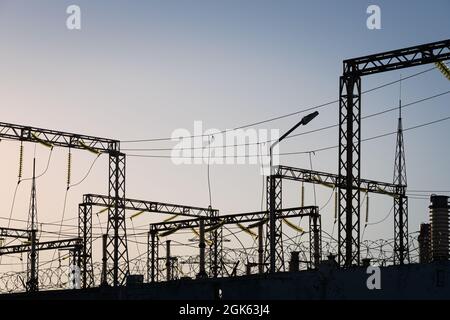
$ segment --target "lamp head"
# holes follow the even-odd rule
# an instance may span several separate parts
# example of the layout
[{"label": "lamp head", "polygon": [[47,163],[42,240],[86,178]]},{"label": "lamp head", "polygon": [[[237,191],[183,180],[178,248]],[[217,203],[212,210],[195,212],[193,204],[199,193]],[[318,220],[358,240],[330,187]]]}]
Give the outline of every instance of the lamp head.
[{"label": "lamp head", "polygon": [[312,113],[307,115],[302,118],[301,123],[302,125],[306,125],[316,117],[319,113],[320,112],[316,111]]}]

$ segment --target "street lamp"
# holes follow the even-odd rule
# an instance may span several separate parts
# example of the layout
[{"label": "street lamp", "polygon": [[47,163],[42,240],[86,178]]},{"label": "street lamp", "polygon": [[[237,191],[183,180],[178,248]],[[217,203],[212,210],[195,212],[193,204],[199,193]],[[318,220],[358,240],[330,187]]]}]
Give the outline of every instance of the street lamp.
[{"label": "street lamp", "polygon": [[276,220],[275,209],[275,181],[273,167],[273,148],[288,136],[301,125],[306,125],[316,117],[320,112],[316,111],[312,113],[305,116],[294,126],[290,129],[277,140],[270,146],[270,176],[269,180],[270,182],[270,186],[269,193],[270,191],[269,199],[270,207],[269,218],[270,240],[269,238],[270,248],[270,272],[273,273],[275,272],[275,245],[276,247],[275,238],[275,224]]},{"label": "street lamp", "polygon": [[294,126],[290,129],[277,140],[270,146],[270,171],[272,176],[273,163],[272,161],[273,153],[273,148],[277,145],[288,136],[301,125],[306,125],[314,119],[319,113],[320,112],[316,111],[312,113],[305,116]]}]

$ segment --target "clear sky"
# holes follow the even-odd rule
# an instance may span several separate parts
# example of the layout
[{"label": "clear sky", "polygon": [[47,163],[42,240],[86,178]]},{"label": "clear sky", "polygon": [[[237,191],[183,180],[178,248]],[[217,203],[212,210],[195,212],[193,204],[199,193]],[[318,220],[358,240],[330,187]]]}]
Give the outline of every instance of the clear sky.
[{"label": "clear sky", "polygon": [[[420,1],[154,1],[0,1],[0,85],[1,121],[126,140],[166,137],[179,127],[193,131],[194,120],[202,120],[205,128],[227,129],[293,112],[338,98],[338,81],[343,59],[450,38],[450,22],[448,18],[450,0]],[[208,207],[209,202],[206,165],[174,165],[168,158],[141,158],[129,156],[127,160],[127,197]],[[449,122],[442,123],[405,133],[408,185],[411,190],[450,190],[448,166],[450,129]],[[215,165],[210,168],[213,207],[225,214],[260,210],[262,179],[257,165]],[[40,222],[53,222],[62,220],[66,182],[67,150],[55,149],[47,172],[38,182],[38,213]],[[362,177],[392,182],[396,136],[388,137],[364,143],[362,147]],[[67,235],[74,234],[78,204],[83,193],[107,193],[107,160],[104,155],[96,163],[88,179],[68,192],[64,228]],[[17,179],[19,143],[3,141],[0,145],[2,155],[0,217],[9,218]],[[407,103],[450,90],[449,83],[436,69],[403,82],[403,102]],[[404,126],[408,127],[449,116],[449,95],[439,97],[404,109]],[[337,128],[286,140],[280,147],[281,152],[305,151],[338,144]],[[399,85],[393,85],[363,96],[362,115],[374,113],[398,105]],[[363,121],[362,134],[363,138],[397,130],[397,112],[392,112]],[[425,66],[363,78],[363,90],[425,70],[431,66]],[[428,200],[410,199],[410,231],[417,231],[420,223],[428,221]],[[318,152],[311,158],[314,169],[337,173],[337,150]],[[29,181],[19,185],[12,218],[22,220],[27,218],[30,187]],[[385,197],[372,197],[369,222],[376,222],[387,216],[393,200]],[[338,123],[338,107],[334,104],[320,110],[320,115],[307,128],[314,129]],[[74,152],[73,182],[81,180],[95,157],[85,152]],[[367,227],[365,239],[393,238],[392,214],[385,222]],[[370,30],[366,27],[367,7],[375,3],[381,7],[381,30]],[[81,7],[81,30],[68,30],[66,9],[71,3]],[[285,207],[299,205],[300,185],[287,183],[285,191]],[[302,115],[264,124],[258,128],[288,130]],[[310,168],[308,155],[282,156],[282,164]],[[334,202],[330,201],[322,210],[324,231],[332,233]],[[124,144],[122,148],[171,148],[173,143],[168,141]],[[34,145],[25,144],[24,177],[30,176]],[[45,169],[49,152],[44,146],[36,146],[38,171]],[[317,187],[317,205],[324,206],[330,196],[330,189]],[[144,232],[155,217],[142,216],[133,223]],[[170,155],[170,151],[125,151],[130,154]],[[130,242],[131,257],[145,251],[145,246]],[[313,189],[308,185],[305,204],[314,204]],[[13,221],[11,226],[23,227],[25,222]],[[45,225],[46,230],[57,231],[57,226]],[[104,231],[106,217],[100,217]],[[100,240],[95,242],[97,258]],[[4,259],[14,264],[18,259]],[[98,224],[94,233],[101,234]],[[43,234],[47,239],[56,235]]]}]

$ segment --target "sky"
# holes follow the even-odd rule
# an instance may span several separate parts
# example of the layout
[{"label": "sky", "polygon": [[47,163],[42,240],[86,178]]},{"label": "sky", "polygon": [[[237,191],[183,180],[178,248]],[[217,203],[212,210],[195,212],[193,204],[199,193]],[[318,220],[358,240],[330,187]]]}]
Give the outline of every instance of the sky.
[{"label": "sky", "polygon": [[[421,1],[258,1],[254,0],[206,1],[20,1],[0,0],[0,90],[1,116],[0,121],[117,139],[124,141],[170,137],[175,130],[183,128],[193,133],[194,121],[202,121],[204,129],[228,129],[291,113],[337,99],[343,59],[350,58],[449,38],[450,21],[448,15],[450,4],[449,0]],[[170,149],[175,145],[171,140],[121,144],[122,150],[127,153],[127,197],[205,207],[209,205],[207,165],[175,165],[169,157],[170,151],[149,151],[129,149]],[[38,217],[43,226],[42,238],[58,238],[59,222],[64,219],[63,232],[67,237],[76,233],[77,206],[84,193],[107,193],[107,157],[101,156],[81,184],[70,189],[66,198],[67,150],[54,148],[46,174],[38,179]],[[445,121],[435,125],[405,132],[408,190],[449,190],[450,175],[447,171],[449,123]],[[211,205],[223,214],[261,210],[262,184],[259,165],[210,165]],[[25,227],[28,214],[30,184],[27,180],[20,184],[13,200],[17,182],[19,142],[1,141],[0,148],[3,159],[0,169],[0,217],[4,226],[12,216],[11,227]],[[393,178],[395,135],[362,143],[361,177],[390,182]],[[448,81],[436,69],[402,82],[402,100],[405,104],[450,90]],[[450,116],[448,94],[438,98],[404,108],[404,128]],[[338,144],[337,128],[284,140],[280,147],[282,153],[313,150]],[[280,162],[286,165],[337,173],[338,156],[335,148],[309,156],[305,154],[282,156]],[[362,116],[398,106],[399,86],[395,84],[364,95],[362,105]],[[332,191],[317,185],[315,193],[309,184],[306,188],[305,203],[318,205],[321,209],[323,229],[330,234],[333,230],[334,201],[329,201]],[[365,138],[397,130],[397,112],[390,112],[363,121],[361,137]],[[129,236],[130,258],[146,252],[145,233],[150,222],[161,220],[161,216],[149,214],[133,221],[136,237]],[[32,160],[35,151],[38,173],[46,169],[50,151],[44,146],[25,143],[24,177],[31,176]],[[430,68],[423,66],[363,78],[363,91]],[[418,231],[420,223],[428,221],[428,199],[410,199],[409,230]],[[88,152],[73,151],[72,182],[82,181],[96,157]],[[392,206],[392,199],[384,196],[370,196],[369,222],[374,223],[384,220]],[[299,127],[298,132],[336,124],[338,120],[338,105],[333,104],[319,110],[319,116],[305,128]],[[383,222],[368,226],[363,239],[393,238],[392,213]],[[286,182],[284,190],[284,207],[298,206],[300,202],[300,185]],[[73,3],[81,8],[81,30],[68,30],[66,8]],[[366,25],[368,5],[377,4],[381,10],[381,30],[369,30]],[[304,115],[300,114],[261,125],[254,128],[287,130]],[[4,271],[21,268],[19,259],[7,257],[0,268]],[[100,215],[93,234],[98,237],[105,229],[107,217]],[[98,260],[101,240],[95,240],[94,259]],[[174,253],[185,254],[187,249],[177,246]],[[251,245],[252,239],[242,234],[244,243]],[[134,155],[166,156],[161,158],[138,157]],[[182,234],[172,237],[182,242]]]}]

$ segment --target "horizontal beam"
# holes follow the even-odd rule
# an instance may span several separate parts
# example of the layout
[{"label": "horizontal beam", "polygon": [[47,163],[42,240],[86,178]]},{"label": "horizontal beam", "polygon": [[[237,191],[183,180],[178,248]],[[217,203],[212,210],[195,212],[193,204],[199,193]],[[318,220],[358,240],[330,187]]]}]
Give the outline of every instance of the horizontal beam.
[{"label": "horizontal beam", "polygon": [[0,237],[20,238],[25,239],[29,239],[31,234],[32,233],[27,230],[20,229],[6,228],[0,227]]},{"label": "horizontal beam", "polygon": [[[285,166],[276,166],[274,173],[274,177],[284,179],[324,185],[332,188],[345,187],[345,177],[339,181],[339,175],[317,171]],[[388,183],[365,179],[361,179],[359,189],[363,192],[368,192],[373,193],[384,194],[392,196],[404,195],[406,191],[406,187],[396,185],[392,183]],[[359,187],[355,184],[354,189]]]},{"label": "horizontal beam", "polygon": [[[141,200],[131,199],[126,198],[124,201],[124,206],[125,210],[141,211],[155,213],[170,214],[191,217],[207,217],[214,213],[219,211],[214,209],[196,207],[158,202]],[[104,207],[110,207],[109,197],[104,195],[90,194],[85,194],[83,197],[83,204]]]},{"label": "horizontal beam", "polygon": [[[260,212],[244,213],[220,216],[213,219],[204,219],[204,223],[205,227],[220,224],[222,225],[231,224],[253,222],[262,221],[269,218],[269,211],[258,211]],[[177,230],[189,228],[196,228],[200,226],[200,219],[193,219],[189,220],[184,220],[156,223],[150,224],[150,231],[156,232],[173,230]],[[310,216],[318,215],[318,207],[314,206],[309,206],[307,207],[299,207],[276,210],[278,220],[279,218],[288,218]]]},{"label": "horizontal beam", "polygon": [[[72,239],[62,240],[43,242],[36,242],[36,250],[39,251],[58,249],[72,248],[79,247],[81,248],[82,244],[82,240],[79,238],[74,238]],[[22,245],[16,245],[12,246],[0,247],[0,256],[2,255],[18,253],[27,252],[31,251],[31,244],[26,244]]]},{"label": "horizontal beam", "polygon": [[0,122],[0,139],[6,139],[23,141],[48,144],[54,146],[78,149],[89,149],[101,153],[117,152],[120,151],[120,141],[109,139],[77,134],[33,127]]},{"label": "horizontal beam", "polygon": [[361,76],[383,72],[387,71],[400,69],[442,61],[450,59],[450,39],[396,50],[345,60],[343,62],[344,76],[352,75],[355,76]]}]

